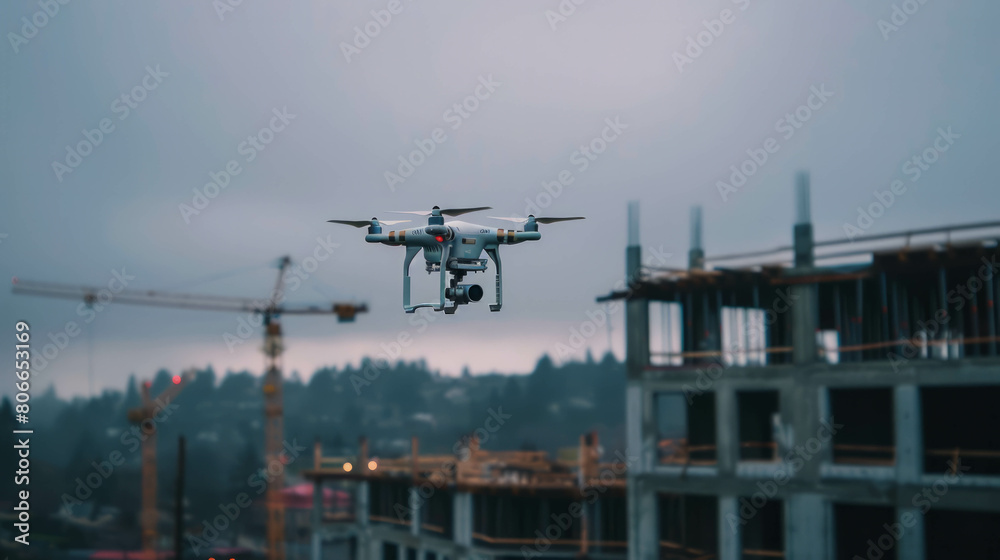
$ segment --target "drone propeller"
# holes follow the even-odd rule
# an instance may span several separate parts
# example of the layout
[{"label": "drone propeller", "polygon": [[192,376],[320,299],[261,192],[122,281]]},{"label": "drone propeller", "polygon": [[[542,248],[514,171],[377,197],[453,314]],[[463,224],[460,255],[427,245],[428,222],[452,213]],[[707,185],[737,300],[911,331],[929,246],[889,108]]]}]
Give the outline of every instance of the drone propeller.
[{"label": "drone propeller", "polygon": [[518,223],[525,223],[533,218],[535,222],[543,224],[555,223],[565,221],[578,220],[585,219],[585,217],[542,217],[534,218],[532,215],[527,218],[520,218],[498,217],[491,216],[488,218],[503,220]]},{"label": "drone propeller", "polygon": [[430,211],[394,211],[389,213],[404,214],[410,214],[424,216],[439,215],[456,217],[468,213],[492,209],[491,207],[475,207],[463,208],[441,209],[436,206]]},{"label": "drone propeller", "polygon": [[378,221],[378,220],[374,218],[370,220],[328,220],[328,222],[349,225],[358,228],[372,226],[372,222],[375,221],[382,225],[392,226],[396,224],[409,222],[409,220]]}]

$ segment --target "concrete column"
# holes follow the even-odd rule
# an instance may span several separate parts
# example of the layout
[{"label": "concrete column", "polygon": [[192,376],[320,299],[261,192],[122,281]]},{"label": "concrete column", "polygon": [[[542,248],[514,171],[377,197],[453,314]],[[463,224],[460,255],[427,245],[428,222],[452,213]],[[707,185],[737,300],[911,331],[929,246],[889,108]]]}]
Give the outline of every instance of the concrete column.
[{"label": "concrete column", "polygon": [[[832,423],[836,423],[836,419],[832,417],[832,409],[830,399],[829,387],[822,386],[816,388],[816,392],[818,417]],[[823,442],[823,448],[820,454],[816,459],[823,463],[832,463],[834,455],[833,452],[833,437],[831,436],[829,441]]]},{"label": "concrete column", "polygon": [[816,284],[795,284],[788,288],[789,297],[792,302],[792,324],[793,360],[796,365],[804,365],[818,362],[818,348],[816,334],[818,326],[817,305],[818,300]]},{"label": "concrete column", "polygon": [[453,539],[456,545],[463,547],[470,547],[472,544],[473,520],[473,506],[472,495],[466,492],[456,492],[453,496]]},{"label": "concrete column", "polygon": [[642,465],[642,472],[651,472],[655,465],[659,464],[657,443],[658,431],[656,416],[655,393],[642,386],[641,391],[641,445],[640,461]]},{"label": "concrete column", "polygon": [[[627,505],[629,522],[628,535],[628,560],[655,560],[658,556],[655,496],[643,491],[638,482],[637,475],[647,470],[652,461],[647,444],[651,438],[655,438],[655,433],[646,433],[652,421],[652,407],[648,405],[650,398],[642,387],[643,372],[649,363],[649,307],[647,299],[628,298],[625,310],[626,374],[629,381],[626,390],[627,429],[628,455],[639,457],[638,465],[629,465],[627,493]],[[642,255],[639,237],[639,202],[631,201],[628,207],[628,243],[626,251],[626,290],[641,277]]]},{"label": "concrete column", "polygon": [[410,533],[414,536],[419,537],[421,528],[421,508],[422,500],[418,493],[418,487],[409,487],[409,507],[411,511],[411,516]]},{"label": "concrete column", "polygon": [[809,386],[802,378],[794,378],[794,384],[782,388],[780,395],[781,436],[785,439],[784,444],[788,446],[781,458],[792,452],[805,461],[803,465],[793,477],[804,484],[817,484],[820,479],[820,467],[826,456],[827,450],[833,443],[828,431],[833,428],[823,428],[824,424],[829,425],[829,418],[820,419],[819,415],[820,407],[819,391],[814,387]]},{"label": "concrete column", "polygon": [[311,560],[321,560],[322,533],[322,516],[324,507],[323,498],[323,490],[322,479],[318,478],[314,481],[313,503],[311,524],[312,528],[311,543],[312,547],[311,552]]},{"label": "concrete column", "polygon": [[638,519],[638,483],[634,473],[630,470],[627,475],[626,496],[627,538],[627,560],[637,560],[640,558],[639,553],[639,537],[638,524],[634,520]]},{"label": "concrete column", "polygon": [[397,553],[397,560],[407,560],[407,555],[408,547],[402,542],[398,542],[396,547]]},{"label": "concrete column", "polygon": [[369,481],[364,480],[356,482],[354,493],[355,523],[357,527],[357,547],[359,558],[367,558],[371,560],[381,560],[382,553],[381,542],[371,539],[369,520]]},{"label": "concrete column", "polygon": [[794,233],[794,260],[796,268],[811,268],[814,263],[814,246],[811,219],[811,193],[810,176],[808,172],[802,171],[796,175],[796,191],[795,195],[796,211],[796,217]]},{"label": "concrete column", "polygon": [[906,384],[894,386],[894,414],[896,459],[896,474],[897,482],[901,484],[909,483],[918,484],[923,470],[922,420],[919,388],[912,384]]},{"label": "concrete column", "polygon": [[719,560],[740,560],[742,552],[742,534],[738,509],[739,505],[736,496],[720,496],[718,508]]},{"label": "concrete column", "polygon": [[821,495],[809,493],[795,493],[788,497],[784,510],[785,537],[785,559],[790,560],[828,560],[830,550],[827,518],[829,508]]},{"label": "concrete column", "polygon": [[630,518],[630,525],[635,525],[637,530],[636,539],[636,546],[633,550],[630,542],[629,553],[630,559],[639,560],[657,560],[659,556],[658,506],[656,493],[651,492],[640,484],[637,489],[638,493],[635,498],[637,517]]},{"label": "concrete column", "polygon": [[626,440],[627,444],[626,455],[641,457],[637,464],[628,466],[628,475],[638,474],[645,471],[645,461],[643,429],[643,394],[642,383],[637,380],[628,380],[626,387]]},{"label": "concrete column", "polygon": [[[625,327],[626,333],[626,372],[629,379],[641,379],[642,372],[649,363],[649,319],[648,300],[629,298],[626,303]],[[640,280],[642,263],[639,239],[638,203],[630,201],[629,208],[629,224],[628,245],[626,251],[626,290],[634,282]]]},{"label": "concrete column", "polygon": [[897,508],[897,519],[902,535],[897,544],[898,548],[897,557],[908,560],[925,560],[926,555],[925,534],[925,517],[919,508],[907,507],[905,508]]},{"label": "concrete column", "polygon": [[[816,284],[794,284],[788,288],[792,309],[792,320],[793,362],[798,365],[804,365],[817,361],[817,348],[816,333],[818,326],[818,292]],[[800,172],[797,177],[797,188],[796,197],[797,215],[793,235],[795,270],[799,272],[806,272],[814,268],[814,253],[813,230],[811,222],[810,199],[810,180],[807,172]]]},{"label": "concrete column", "polygon": [[705,256],[702,243],[702,208],[698,206],[691,207],[691,234],[688,265],[690,269],[703,270]]},{"label": "concrete column", "polygon": [[735,475],[736,465],[739,460],[739,444],[738,413],[736,393],[728,383],[717,381],[715,390],[716,438],[716,450],[719,476]]}]

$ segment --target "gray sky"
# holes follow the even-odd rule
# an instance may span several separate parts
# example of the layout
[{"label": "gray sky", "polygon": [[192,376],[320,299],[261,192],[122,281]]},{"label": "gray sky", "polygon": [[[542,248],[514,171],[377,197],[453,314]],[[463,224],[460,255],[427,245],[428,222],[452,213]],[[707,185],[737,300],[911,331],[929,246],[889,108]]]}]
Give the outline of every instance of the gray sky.
[{"label": "gray sky", "polygon": [[[4,184],[0,223],[0,276],[104,286],[124,267],[131,288],[264,297],[275,280],[267,264],[286,252],[301,260],[323,242],[339,244],[288,300],[306,303],[349,298],[367,302],[372,312],[347,327],[327,318],[288,318],[286,367],[308,377],[318,365],[357,362],[405,332],[414,340],[400,355],[425,359],[443,372],[528,371],[543,351],[555,355],[598,306],[592,302],[623,276],[626,200],[642,201],[642,242],[672,256],[663,264],[685,263],[690,205],[704,205],[708,254],[771,247],[791,240],[793,175],[801,168],[812,174],[814,222],[818,238],[844,237],[844,227],[898,178],[908,188],[866,231],[870,233],[994,218],[1000,192],[995,183],[1000,61],[1000,4],[986,0],[899,2],[884,0],[778,3],[759,0],[573,1],[541,1],[437,3],[418,1],[243,3],[227,11],[222,1],[156,3],[69,2],[50,17],[37,2],[0,2],[6,45],[0,47]],[[217,371],[261,367],[258,332],[231,354],[222,335],[237,332],[237,315],[110,305],[86,323],[75,302],[13,296],[5,289],[0,296],[7,332],[18,318],[31,322],[36,350],[71,320],[84,327],[34,379],[65,395],[86,393],[89,357],[97,387],[120,387],[129,372],[148,378],[157,368],[212,364]],[[497,210],[469,217],[524,215],[527,200],[536,200],[547,215],[586,215],[589,220],[542,227],[543,242],[505,248],[505,309],[491,315],[485,301],[424,325],[401,312],[401,249],[364,244],[363,231],[325,223],[327,219],[391,218],[384,211],[487,205]],[[385,175],[439,127],[444,138],[404,182],[389,187]],[[197,215],[181,211],[232,160],[240,171]],[[767,145],[773,151],[740,188],[721,197],[718,183]],[[948,126],[953,134],[919,176],[903,164],[930,147]],[[100,143],[77,160],[66,149],[98,135],[103,121]],[[562,170],[572,182],[548,199],[542,182],[557,181]],[[434,290],[419,261],[413,267],[420,294]],[[597,354],[608,348],[602,329],[585,341]],[[264,132],[260,151],[243,142],[270,124],[282,130]],[[622,351],[619,313],[612,336],[619,356]],[[0,359],[13,360],[12,343],[0,348]],[[586,160],[580,145],[605,151]],[[459,116],[454,104],[475,108]],[[625,125],[611,134],[606,121]],[[481,283],[490,292],[492,271]]]}]

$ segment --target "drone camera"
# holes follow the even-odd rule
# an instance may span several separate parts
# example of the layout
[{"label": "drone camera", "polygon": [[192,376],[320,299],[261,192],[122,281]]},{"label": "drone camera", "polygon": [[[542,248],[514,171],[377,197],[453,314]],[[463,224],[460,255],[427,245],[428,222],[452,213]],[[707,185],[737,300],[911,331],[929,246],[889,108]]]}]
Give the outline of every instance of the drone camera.
[{"label": "drone camera", "polygon": [[450,300],[454,301],[458,304],[466,304],[472,302],[477,302],[481,300],[484,294],[484,290],[481,286],[473,284],[460,284],[454,287],[446,289],[446,297]]}]

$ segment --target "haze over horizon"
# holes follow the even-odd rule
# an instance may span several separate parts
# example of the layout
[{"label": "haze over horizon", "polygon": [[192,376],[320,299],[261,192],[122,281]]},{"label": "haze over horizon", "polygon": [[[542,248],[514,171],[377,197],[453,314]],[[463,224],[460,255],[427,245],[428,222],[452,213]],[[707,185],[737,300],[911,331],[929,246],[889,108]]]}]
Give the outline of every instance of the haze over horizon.
[{"label": "haze over horizon", "polygon": [[[318,251],[329,254],[287,297],[293,302],[365,301],[371,310],[345,326],[331,317],[287,317],[283,323],[286,338],[285,371],[303,375],[383,353],[403,332],[411,342],[398,355],[453,375],[467,365],[472,372],[529,372],[543,353],[560,360],[562,346],[603,307],[593,301],[624,277],[627,200],[641,201],[641,237],[651,263],[685,267],[690,206],[704,207],[704,245],[709,255],[784,246],[792,239],[794,174],[807,169],[812,177],[812,214],[817,239],[841,239],[860,214],[898,179],[907,187],[865,230],[865,234],[993,219],[1000,195],[995,183],[1000,76],[993,70],[1000,52],[1000,4],[983,0],[952,4],[930,1],[906,15],[893,0],[783,5],[747,0],[616,3],[524,0],[445,6],[402,0],[384,25],[390,1],[231,5],[223,1],[161,4],[69,3],[41,19],[39,2],[0,3],[7,44],[1,48],[4,204],[0,206],[0,276],[105,287],[118,275],[129,276],[127,288],[265,298],[274,283],[273,261],[287,253],[300,263]],[[74,321],[82,328],[33,380],[36,390],[54,383],[60,396],[84,395],[93,369],[95,389],[123,387],[129,374],[148,379],[159,370],[211,365],[218,372],[262,369],[260,327],[230,352],[223,335],[240,329],[239,315],[112,304],[85,323],[77,302],[14,295],[4,289],[0,301],[9,334],[16,319],[31,323],[35,352]],[[487,216],[524,215],[532,202],[548,216],[587,216],[586,221],[541,226],[543,241],[504,248],[504,309],[489,313],[494,269],[473,280],[486,288],[487,298],[450,316],[402,313],[399,248],[366,245],[361,230],[325,223],[330,219],[393,218],[386,211],[484,205],[495,209],[462,218],[497,227]],[[599,327],[571,357],[580,359],[588,347],[597,359],[608,349],[607,332]],[[771,146],[744,185],[732,186],[733,170]],[[412,268],[418,298],[434,291],[419,258]],[[620,311],[612,319],[614,350],[623,356]],[[935,146],[934,163],[906,164]],[[226,184],[213,196],[200,197],[211,180]],[[14,360],[13,344],[0,347],[0,360]],[[406,177],[400,159],[421,160]]]}]

